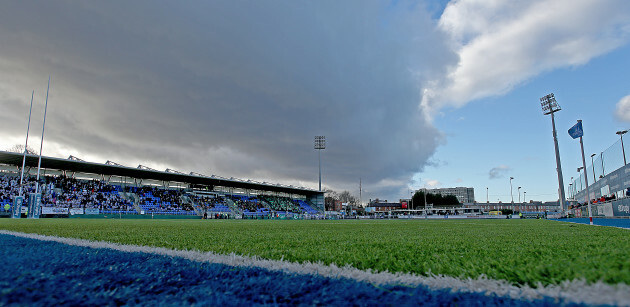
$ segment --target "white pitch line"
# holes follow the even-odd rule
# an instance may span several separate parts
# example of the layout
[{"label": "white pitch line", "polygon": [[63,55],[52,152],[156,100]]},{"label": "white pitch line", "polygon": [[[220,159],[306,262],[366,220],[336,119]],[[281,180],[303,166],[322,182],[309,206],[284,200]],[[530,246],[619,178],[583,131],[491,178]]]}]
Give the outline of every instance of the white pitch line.
[{"label": "white pitch line", "polygon": [[526,285],[516,286],[506,281],[489,279],[484,276],[474,279],[462,279],[446,276],[420,276],[415,274],[365,271],[354,268],[350,266],[340,267],[333,264],[329,265],[308,262],[302,263],[263,259],[255,256],[250,257],[233,254],[226,255],[209,252],[174,250],[158,247],[152,247],[93,241],[86,240],[0,230],[0,234],[46,241],[58,242],[69,245],[96,248],[110,249],[125,252],[138,252],[182,258],[199,262],[213,263],[239,267],[255,267],[279,272],[307,275],[316,275],[333,278],[345,278],[377,285],[400,285],[417,286],[422,285],[434,290],[449,289],[454,292],[474,292],[516,299],[533,300],[548,297],[564,303],[605,304],[621,306],[630,306],[630,286],[625,284],[612,285],[601,282],[590,284],[583,280],[565,281],[558,285],[539,286],[535,288]]}]

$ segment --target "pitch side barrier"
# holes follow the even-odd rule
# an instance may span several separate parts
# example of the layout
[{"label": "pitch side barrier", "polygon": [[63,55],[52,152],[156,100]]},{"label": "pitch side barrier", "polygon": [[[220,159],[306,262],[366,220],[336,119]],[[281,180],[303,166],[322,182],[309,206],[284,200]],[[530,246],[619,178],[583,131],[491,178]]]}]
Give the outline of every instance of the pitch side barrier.
[{"label": "pitch side barrier", "polygon": [[[630,196],[630,163],[617,169],[610,171],[607,170],[603,173],[597,173],[597,161],[596,163],[595,182],[589,185],[589,196],[587,199],[583,174],[573,182],[570,196],[574,199],[583,204],[588,199],[600,199],[602,196],[607,197],[614,195],[619,200]],[[593,180],[593,175],[589,173],[589,178]],[[593,168],[587,168],[590,170]]]},{"label": "pitch side barrier", "polygon": [[[616,218],[630,218],[630,197],[625,197],[627,198],[613,200],[601,203],[592,204],[593,217]],[[588,211],[587,206],[581,206],[583,207],[572,209],[572,214],[576,217],[588,217]]]}]

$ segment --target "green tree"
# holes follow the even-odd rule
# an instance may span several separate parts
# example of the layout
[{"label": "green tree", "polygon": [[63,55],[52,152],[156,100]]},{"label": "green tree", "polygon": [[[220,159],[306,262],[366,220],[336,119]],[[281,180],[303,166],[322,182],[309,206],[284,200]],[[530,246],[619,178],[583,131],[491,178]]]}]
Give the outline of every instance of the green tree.
[{"label": "green tree", "polygon": [[[451,195],[445,196],[438,194],[427,193],[426,200],[428,204],[433,204],[434,207],[440,207],[459,206],[460,204],[456,196]],[[412,205],[414,209],[419,208],[424,208],[425,204],[424,200],[425,198],[424,191],[420,190],[413,195],[412,200]]]}]

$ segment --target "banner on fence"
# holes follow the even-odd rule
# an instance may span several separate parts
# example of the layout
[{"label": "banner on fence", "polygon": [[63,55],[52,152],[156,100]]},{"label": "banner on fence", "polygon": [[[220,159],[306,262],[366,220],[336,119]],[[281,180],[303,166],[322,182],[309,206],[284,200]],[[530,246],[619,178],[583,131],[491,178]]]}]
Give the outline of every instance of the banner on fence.
[{"label": "banner on fence", "polygon": [[612,205],[613,213],[614,211],[614,216],[630,216],[630,198],[628,198],[621,200],[613,201]]},{"label": "banner on fence", "polygon": [[68,208],[50,207],[42,207],[41,213],[44,214],[68,214]]},{"label": "banner on fence", "polygon": [[87,208],[84,210],[84,214],[89,215],[96,215],[100,213],[98,208]]},{"label": "banner on fence", "polygon": [[71,215],[84,214],[84,209],[82,208],[70,208],[69,210],[69,214]]},{"label": "banner on fence", "polygon": [[614,216],[612,203],[605,203],[607,204],[597,205],[596,206],[596,215],[599,216],[611,217]]},{"label": "banner on fence", "polygon": [[14,202],[12,208],[12,218],[20,218],[21,216],[22,210],[22,206],[24,199],[25,198],[21,196],[17,196],[16,198],[15,196]]},{"label": "banner on fence", "polygon": [[41,196],[43,196],[39,193],[31,193],[29,196],[28,203],[28,207],[27,218],[37,219],[39,218],[42,205],[41,200]]}]

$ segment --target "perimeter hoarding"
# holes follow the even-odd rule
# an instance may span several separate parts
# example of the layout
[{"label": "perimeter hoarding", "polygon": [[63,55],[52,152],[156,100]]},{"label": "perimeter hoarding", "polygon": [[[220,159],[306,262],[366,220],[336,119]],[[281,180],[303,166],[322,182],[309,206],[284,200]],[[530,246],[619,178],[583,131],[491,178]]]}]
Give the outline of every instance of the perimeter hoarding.
[{"label": "perimeter hoarding", "polygon": [[12,212],[11,217],[14,218],[21,218],[22,209],[22,205],[24,201],[24,197],[20,196],[16,196],[18,197],[15,197],[12,208]]},{"label": "perimeter hoarding", "polygon": [[41,203],[41,194],[37,193],[32,193],[29,195],[28,204],[28,209],[27,218],[38,219],[39,219],[40,215]]}]

